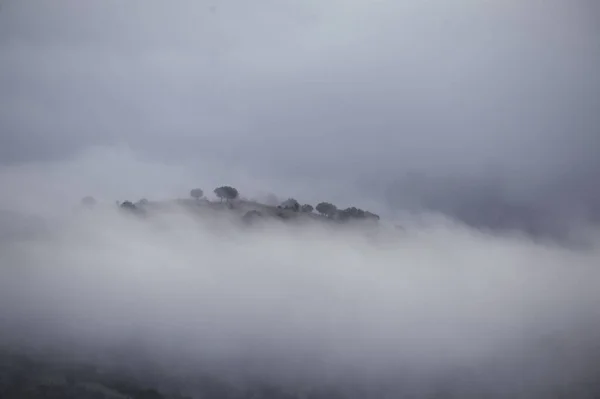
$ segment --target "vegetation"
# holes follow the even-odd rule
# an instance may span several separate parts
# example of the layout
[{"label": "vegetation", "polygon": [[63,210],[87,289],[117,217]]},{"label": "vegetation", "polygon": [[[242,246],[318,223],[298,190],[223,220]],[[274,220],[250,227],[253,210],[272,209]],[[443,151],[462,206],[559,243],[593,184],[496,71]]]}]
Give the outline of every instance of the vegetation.
[{"label": "vegetation", "polygon": [[[330,389],[323,388],[319,389],[309,388],[299,392],[293,392],[277,385],[264,382],[251,382],[244,384],[234,384],[223,380],[215,376],[201,373],[195,376],[192,382],[180,384],[167,375],[161,376],[161,381],[157,381],[156,376],[146,375],[142,370],[105,369],[89,364],[64,362],[39,358],[29,355],[0,351],[0,398],[5,399],[190,399],[194,398],[227,399],[342,399],[344,396]],[[184,385],[188,388],[161,389],[157,385],[166,385],[171,386]]]},{"label": "vegetation", "polygon": [[312,205],[309,204],[305,204],[301,206],[301,212],[309,213],[313,212],[314,209]]},{"label": "vegetation", "polygon": [[336,214],[337,210],[336,206],[330,203],[326,202],[320,202],[316,207],[317,212],[318,212],[323,215],[328,217],[332,217]]},{"label": "vegetation", "polygon": [[146,212],[143,207],[144,207],[145,202],[141,201],[142,203],[135,204],[130,201],[125,201],[119,205],[119,208],[126,212],[129,212],[136,215],[142,215],[146,214]]},{"label": "vegetation", "polygon": [[202,189],[198,188],[197,188],[190,190],[190,196],[195,199],[197,200],[203,197],[204,193]]},{"label": "vegetation", "polygon": [[285,209],[297,212],[300,210],[300,205],[298,201],[292,198],[289,198],[289,199],[283,202],[279,207],[281,209]]},{"label": "vegetation", "polygon": [[189,399],[189,396],[183,396],[178,393],[170,394],[160,392],[156,389],[137,382],[133,376],[115,373],[100,373],[95,366],[87,364],[65,363],[43,359],[38,359],[33,356],[8,352],[0,352],[0,398],[5,399]]},{"label": "vegetation", "polygon": [[237,199],[239,195],[238,190],[230,186],[222,186],[220,187],[219,187],[214,190],[214,194],[222,201],[224,199],[228,202]]},{"label": "vegetation", "polygon": [[130,201],[124,201],[124,202],[120,204],[120,206],[122,209],[129,210],[135,210],[137,207]]},{"label": "vegetation", "polygon": [[243,216],[242,220],[246,223],[250,224],[263,217],[262,213],[256,210],[251,210],[247,212]]},{"label": "vegetation", "polygon": [[[249,224],[259,219],[274,217],[285,220],[289,220],[301,218],[307,218],[331,222],[343,222],[363,220],[378,221],[380,216],[356,207],[349,207],[340,211],[335,205],[328,202],[321,202],[315,207],[309,204],[302,205],[295,198],[289,198],[276,206],[273,202],[275,196],[270,194],[264,203],[249,200],[241,197],[237,189],[230,186],[219,186],[212,191],[220,201],[216,202],[205,199],[195,204],[208,209],[216,209],[221,207],[242,212],[241,220]],[[130,201],[125,201],[117,205],[122,209],[140,215],[144,215],[159,203],[153,202],[151,207],[149,201],[144,198],[134,204]],[[189,191],[189,196],[197,201],[205,196],[201,188],[195,188]],[[181,205],[190,205],[189,200],[182,199],[175,201]],[[83,204],[95,203],[95,200],[86,199]],[[313,213],[315,209],[319,215]]]}]

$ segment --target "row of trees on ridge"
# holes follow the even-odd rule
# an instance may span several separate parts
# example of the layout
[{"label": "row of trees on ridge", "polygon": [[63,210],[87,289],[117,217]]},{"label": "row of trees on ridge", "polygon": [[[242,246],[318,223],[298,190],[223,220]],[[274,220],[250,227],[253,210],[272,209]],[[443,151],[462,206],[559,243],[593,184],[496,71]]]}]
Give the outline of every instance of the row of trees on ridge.
[{"label": "row of trees on ridge", "polygon": [[[290,210],[296,212],[311,213],[315,210],[322,215],[331,218],[336,218],[341,220],[356,219],[379,219],[378,215],[355,207],[351,207],[340,210],[334,205],[328,202],[321,202],[315,207],[309,204],[301,205],[296,199],[290,198],[281,203],[278,207],[279,209]],[[230,186],[222,186],[214,189],[213,192],[222,202],[224,200],[228,202],[239,198],[239,194],[238,190]],[[190,196],[198,200],[204,196],[204,191],[198,187],[190,191]]]},{"label": "row of trees on ridge", "polygon": [[[314,207],[309,204],[300,204],[295,198],[289,198],[276,207],[281,210],[304,213],[311,213],[315,211],[321,215],[329,218],[338,220],[361,219],[379,219],[379,216],[375,214],[356,207],[351,207],[344,209],[339,209],[331,203],[327,202],[321,202]],[[221,202],[225,201],[229,207],[233,207],[233,201],[239,200],[239,193],[236,188],[229,186],[219,186],[212,191]],[[142,199],[136,203],[129,201],[125,201],[117,205],[122,208],[135,211],[139,210],[148,204],[148,200]],[[204,191],[200,188],[195,188],[189,191],[190,197],[200,201],[204,196]],[[87,196],[82,199],[82,204],[86,206],[93,206],[96,202],[93,197]]]}]

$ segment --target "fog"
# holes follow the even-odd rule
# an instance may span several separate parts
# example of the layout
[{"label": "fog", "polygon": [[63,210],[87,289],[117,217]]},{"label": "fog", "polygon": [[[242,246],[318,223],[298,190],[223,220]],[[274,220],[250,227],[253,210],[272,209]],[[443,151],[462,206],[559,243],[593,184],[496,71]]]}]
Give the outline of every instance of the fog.
[{"label": "fog", "polygon": [[[598,106],[600,95],[600,10],[595,1],[448,1],[336,0],[324,1],[214,0],[166,2],[155,0],[59,0],[48,2],[4,0],[0,12],[0,344],[33,346],[120,363],[120,354],[137,365],[161,365],[167,369],[158,380],[182,370],[205,370],[242,379],[258,377],[291,385],[308,383],[368,387],[374,398],[376,388],[422,396],[445,389],[476,397],[484,391],[507,397],[543,397],[565,391],[573,398],[599,380],[599,300],[600,144]],[[141,219],[119,212],[114,201],[146,199],[161,201],[184,197],[198,185],[206,192],[229,183],[247,199],[295,198],[302,203],[332,202],[340,208],[357,206],[382,215],[377,232],[315,224],[294,226],[271,221],[262,226],[242,227],[233,215],[171,208]],[[79,208],[79,200],[89,194],[100,202],[92,213]]]},{"label": "fog", "polygon": [[[209,0],[166,3],[159,1],[55,1],[47,3],[7,0],[0,11],[0,164],[10,166],[78,158],[102,146],[125,146],[149,163],[170,162],[201,175],[208,165],[216,180],[225,168],[246,176],[241,180],[261,180],[267,191],[279,186],[283,195],[309,195],[312,202],[325,197],[341,202],[350,197],[367,205],[376,203],[393,212],[415,207],[440,211],[479,227],[494,224],[482,217],[464,214],[463,208],[477,208],[515,220],[510,227],[555,233],[572,219],[600,219],[598,180],[600,176],[597,102],[600,97],[600,12],[595,1],[440,1],[270,1]],[[530,226],[515,226],[525,213],[537,215]],[[417,175],[423,183],[411,185]],[[486,198],[492,190],[496,202]]]},{"label": "fog", "polygon": [[[174,205],[141,218],[119,210],[108,196],[92,211],[77,204],[88,177],[86,162],[94,164],[93,155],[54,169],[31,166],[17,178],[35,189],[31,176],[44,181],[49,192],[34,196],[39,202],[52,201],[51,190],[62,182],[71,182],[61,195],[74,197],[60,212],[46,212],[41,205],[35,213],[46,222],[23,235],[4,238],[0,252],[0,318],[3,324],[0,345],[51,350],[64,356],[83,356],[101,363],[133,364],[140,368],[154,366],[162,370],[155,383],[187,373],[208,372],[239,381],[258,379],[293,387],[324,385],[348,390],[360,387],[371,398],[384,391],[423,396],[439,392],[467,395],[495,394],[504,397],[541,397],[565,391],[576,397],[598,379],[600,318],[599,304],[600,254],[597,231],[588,230],[589,248],[576,250],[557,245],[537,243],[520,234],[491,235],[440,217],[403,220],[404,230],[396,230],[384,219],[376,230],[315,223],[296,225],[273,220],[254,226],[243,226],[234,213],[180,208]],[[136,190],[157,186],[165,177],[164,198],[188,176],[161,164],[146,164],[147,172],[121,153],[109,153],[117,171],[127,164]],[[144,182],[145,172],[155,177],[150,184]]]}]

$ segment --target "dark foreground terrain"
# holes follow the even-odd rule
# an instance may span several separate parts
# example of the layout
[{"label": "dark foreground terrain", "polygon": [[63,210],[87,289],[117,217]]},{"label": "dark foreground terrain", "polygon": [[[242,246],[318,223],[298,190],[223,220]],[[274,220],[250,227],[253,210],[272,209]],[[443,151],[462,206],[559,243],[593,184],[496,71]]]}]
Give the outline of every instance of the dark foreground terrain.
[{"label": "dark foreground terrain", "polygon": [[[29,355],[12,351],[1,351],[0,356],[0,398],[5,399],[180,399],[203,398],[226,399],[287,399],[300,398],[309,399],[344,398],[344,396],[330,389],[320,389],[309,388],[299,392],[293,392],[278,386],[260,382],[237,384],[225,381],[217,377],[201,374],[179,382],[186,388],[177,387],[176,377],[166,374],[157,376],[156,372],[133,370],[123,367],[105,368],[91,363]],[[188,390],[192,393],[181,393]]]},{"label": "dark foreground terrain", "polygon": [[39,357],[4,350],[0,354],[0,399],[190,399],[194,398],[227,399],[333,399],[356,398],[422,398],[433,399],[456,398],[530,398],[591,399],[600,398],[600,380],[590,379],[573,385],[556,388],[545,387],[538,392],[533,392],[529,389],[520,392],[518,381],[506,381],[501,378],[493,384],[503,384],[502,388],[472,388],[461,386],[469,381],[465,376],[439,380],[419,393],[409,388],[406,392],[385,393],[377,390],[367,390],[352,388],[338,390],[327,387],[285,387],[281,385],[258,381],[240,383],[201,373],[193,376],[171,375],[167,372],[144,370],[133,370],[123,366],[107,368],[87,362],[77,362],[58,358],[50,359],[44,356]]}]

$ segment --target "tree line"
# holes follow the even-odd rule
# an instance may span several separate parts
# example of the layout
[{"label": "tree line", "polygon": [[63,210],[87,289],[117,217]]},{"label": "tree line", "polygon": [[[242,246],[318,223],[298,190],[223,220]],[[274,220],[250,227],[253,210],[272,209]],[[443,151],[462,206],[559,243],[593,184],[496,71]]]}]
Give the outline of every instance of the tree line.
[{"label": "tree line", "polygon": [[[364,219],[379,220],[380,218],[377,214],[355,207],[349,207],[344,209],[340,209],[335,205],[329,202],[320,202],[314,207],[310,204],[300,204],[295,198],[289,198],[281,203],[275,208],[283,210],[294,212],[310,214],[315,211],[322,216],[331,219],[345,221],[355,219]],[[222,202],[224,202],[232,209],[233,203],[240,198],[239,191],[235,188],[231,186],[219,186],[213,190],[214,195]],[[148,199],[142,199],[135,203],[128,200],[117,204],[123,209],[134,211],[138,211],[148,204]],[[205,194],[203,189],[199,188],[190,189],[189,196],[194,199],[197,200],[205,199]],[[84,206],[93,206],[96,202],[94,198],[90,196],[86,196],[81,201]]]}]

